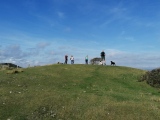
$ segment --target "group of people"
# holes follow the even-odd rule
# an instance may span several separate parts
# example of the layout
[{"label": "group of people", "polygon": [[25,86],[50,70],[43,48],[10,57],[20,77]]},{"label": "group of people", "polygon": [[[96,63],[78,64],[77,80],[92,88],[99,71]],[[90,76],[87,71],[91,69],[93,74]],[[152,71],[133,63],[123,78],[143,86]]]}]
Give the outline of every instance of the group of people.
[{"label": "group of people", "polygon": [[[68,62],[68,55],[65,55],[65,60],[64,64],[67,64]],[[70,60],[71,60],[71,64],[74,64],[74,59],[73,55],[71,55]],[[85,63],[88,64],[88,54],[85,58]]]},{"label": "group of people", "polygon": [[[105,64],[105,54],[104,49],[100,54],[102,61],[100,61],[100,64],[103,65]],[[73,55],[71,55],[70,60],[71,60],[71,64],[74,64],[74,59]],[[68,55],[65,55],[65,63],[63,64],[67,64],[68,60]],[[88,64],[88,54],[85,58],[85,64]]]},{"label": "group of people", "polygon": [[[73,55],[71,55],[70,60],[71,60],[71,64],[74,64],[74,59]],[[63,64],[67,64],[68,60],[68,55],[65,55],[65,63]]]}]

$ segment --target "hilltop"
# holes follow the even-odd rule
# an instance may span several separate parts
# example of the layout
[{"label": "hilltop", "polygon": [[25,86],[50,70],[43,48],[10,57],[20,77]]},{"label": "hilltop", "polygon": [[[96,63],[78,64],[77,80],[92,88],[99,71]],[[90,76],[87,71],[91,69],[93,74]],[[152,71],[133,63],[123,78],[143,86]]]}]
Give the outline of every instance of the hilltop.
[{"label": "hilltop", "polygon": [[138,82],[138,79],[147,72],[144,70],[120,66],[110,66],[88,65],[67,65],[57,64],[55,65],[41,66],[22,69],[25,71],[17,74],[6,74],[6,71],[0,71],[0,119],[5,120],[9,119],[12,120],[159,120],[160,118],[160,95],[157,89],[150,86],[145,82]]}]

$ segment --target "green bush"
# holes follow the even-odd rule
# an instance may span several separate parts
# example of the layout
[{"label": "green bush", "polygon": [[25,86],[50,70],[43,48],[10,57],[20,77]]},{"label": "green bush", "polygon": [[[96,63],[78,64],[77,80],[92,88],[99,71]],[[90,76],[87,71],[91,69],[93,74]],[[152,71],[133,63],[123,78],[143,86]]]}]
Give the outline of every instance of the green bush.
[{"label": "green bush", "polygon": [[154,87],[159,88],[160,88],[160,68],[156,69],[154,69],[151,71],[146,72],[142,77],[140,81],[146,81],[147,83],[148,84]]}]

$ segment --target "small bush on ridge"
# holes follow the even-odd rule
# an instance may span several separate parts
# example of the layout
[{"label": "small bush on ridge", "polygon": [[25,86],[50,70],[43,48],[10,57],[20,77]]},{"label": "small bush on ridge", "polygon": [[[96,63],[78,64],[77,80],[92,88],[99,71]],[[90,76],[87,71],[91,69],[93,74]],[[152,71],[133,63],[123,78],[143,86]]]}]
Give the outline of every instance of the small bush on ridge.
[{"label": "small bush on ridge", "polygon": [[146,72],[139,81],[146,81],[147,83],[148,84],[154,87],[159,88],[160,88],[160,68],[156,69],[154,69],[151,71]]}]

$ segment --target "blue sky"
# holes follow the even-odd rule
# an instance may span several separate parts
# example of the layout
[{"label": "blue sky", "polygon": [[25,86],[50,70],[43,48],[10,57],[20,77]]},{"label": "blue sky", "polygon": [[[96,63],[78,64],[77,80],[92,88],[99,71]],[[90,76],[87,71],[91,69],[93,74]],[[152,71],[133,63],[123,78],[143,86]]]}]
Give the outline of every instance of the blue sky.
[{"label": "blue sky", "polygon": [[59,62],[64,62],[64,57],[66,53],[69,57],[73,54],[76,64],[83,64],[85,56],[88,55],[90,60],[95,57],[100,57],[100,53],[103,49],[106,54],[106,62],[108,66],[111,60],[116,62],[117,65],[145,69],[152,68],[156,68],[160,66],[160,46],[160,0],[0,0],[0,62],[9,62],[14,63],[23,67],[27,67],[29,63],[31,66],[40,65],[53,64]]}]

